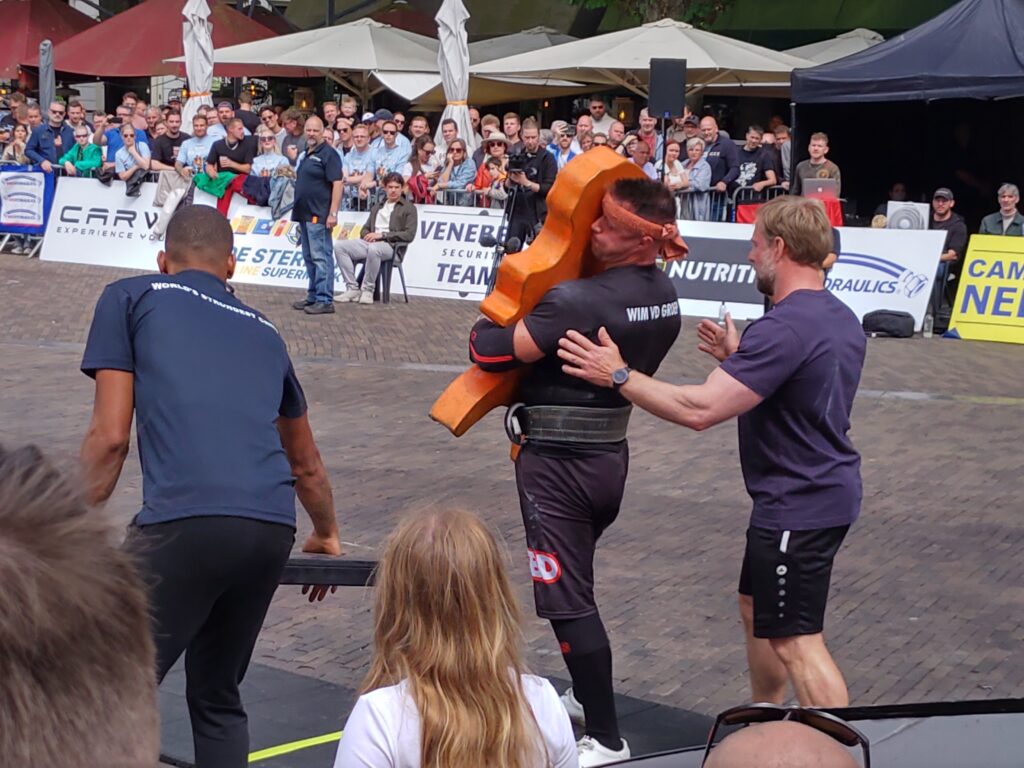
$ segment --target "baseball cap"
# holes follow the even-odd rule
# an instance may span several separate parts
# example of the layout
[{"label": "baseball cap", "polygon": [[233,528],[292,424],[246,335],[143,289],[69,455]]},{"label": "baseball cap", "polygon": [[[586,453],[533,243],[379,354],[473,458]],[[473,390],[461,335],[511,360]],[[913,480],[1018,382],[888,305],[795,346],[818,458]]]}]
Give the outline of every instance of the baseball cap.
[{"label": "baseball cap", "polygon": [[699,126],[700,122],[699,118],[693,114],[689,114],[684,118],[683,123],[685,125],[690,125]]},{"label": "baseball cap", "polygon": [[386,109],[378,109],[372,116],[375,121],[382,120],[393,120],[394,116],[392,112]]},{"label": "baseball cap", "polygon": [[375,114],[371,112],[364,112],[361,118],[361,122],[366,123],[375,121]]},{"label": "baseball cap", "polygon": [[936,189],[933,195],[933,198],[942,198],[950,200],[956,200],[952,192],[949,188],[941,187]]},{"label": "baseball cap", "polygon": [[233,109],[234,107],[230,101],[226,100],[221,100],[223,101],[218,102],[216,106],[218,110],[222,107]]}]

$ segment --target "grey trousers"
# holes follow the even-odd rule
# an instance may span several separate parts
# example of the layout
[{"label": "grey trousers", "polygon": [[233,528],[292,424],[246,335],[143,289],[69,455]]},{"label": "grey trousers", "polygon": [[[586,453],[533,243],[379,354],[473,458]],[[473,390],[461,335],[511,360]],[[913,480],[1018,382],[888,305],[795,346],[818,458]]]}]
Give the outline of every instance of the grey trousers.
[{"label": "grey trousers", "polygon": [[347,289],[352,290],[360,288],[356,281],[355,274],[355,263],[365,261],[365,269],[361,289],[365,291],[373,291],[380,268],[382,262],[392,260],[394,256],[394,246],[384,242],[369,243],[361,240],[340,240],[335,243],[334,248],[335,257]]}]

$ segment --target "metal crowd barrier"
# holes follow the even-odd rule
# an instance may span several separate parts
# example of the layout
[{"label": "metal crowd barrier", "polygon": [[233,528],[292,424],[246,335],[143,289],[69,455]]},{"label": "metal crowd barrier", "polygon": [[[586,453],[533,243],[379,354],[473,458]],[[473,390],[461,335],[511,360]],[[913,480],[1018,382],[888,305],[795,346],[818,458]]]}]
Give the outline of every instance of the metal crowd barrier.
[{"label": "metal crowd barrier", "polygon": [[749,186],[736,188],[732,193],[710,190],[703,192],[692,190],[679,190],[674,193],[677,206],[678,219],[692,221],[734,222],[736,218],[736,209],[740,205],[764,203],[781,195],[788,194],[788,190],[780,185],[777,185],[758,191]]}]

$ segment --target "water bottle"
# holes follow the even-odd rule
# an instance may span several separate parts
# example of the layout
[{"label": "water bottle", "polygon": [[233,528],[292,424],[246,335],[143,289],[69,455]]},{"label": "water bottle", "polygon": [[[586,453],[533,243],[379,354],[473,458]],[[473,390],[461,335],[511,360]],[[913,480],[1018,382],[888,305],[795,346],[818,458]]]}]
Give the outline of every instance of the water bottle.
[{"label": "water bottle", "polygon": [[928,311],[923,321],[922,334],[923,338],[930,338],[933,336],[934,322],[934,318],[932,312]]},{"label": "water bottle", "polygon": [[718,319],[718,325],[723,328],[726,328],[726,318],[727,310],[726,303],[722,301],[719,308]]}]

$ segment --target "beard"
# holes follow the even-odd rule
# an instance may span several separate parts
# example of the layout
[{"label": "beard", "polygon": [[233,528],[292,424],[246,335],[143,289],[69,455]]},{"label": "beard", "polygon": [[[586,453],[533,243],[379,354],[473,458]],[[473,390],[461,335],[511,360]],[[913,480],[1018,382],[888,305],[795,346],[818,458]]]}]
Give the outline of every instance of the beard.
[{"label": "beard", "polygon": [[776,273],[774,264],[764,264],[759,271],[755,266],[756,282],[756,287],[759,292],[766,296],[770,296],[774,293]]}]

